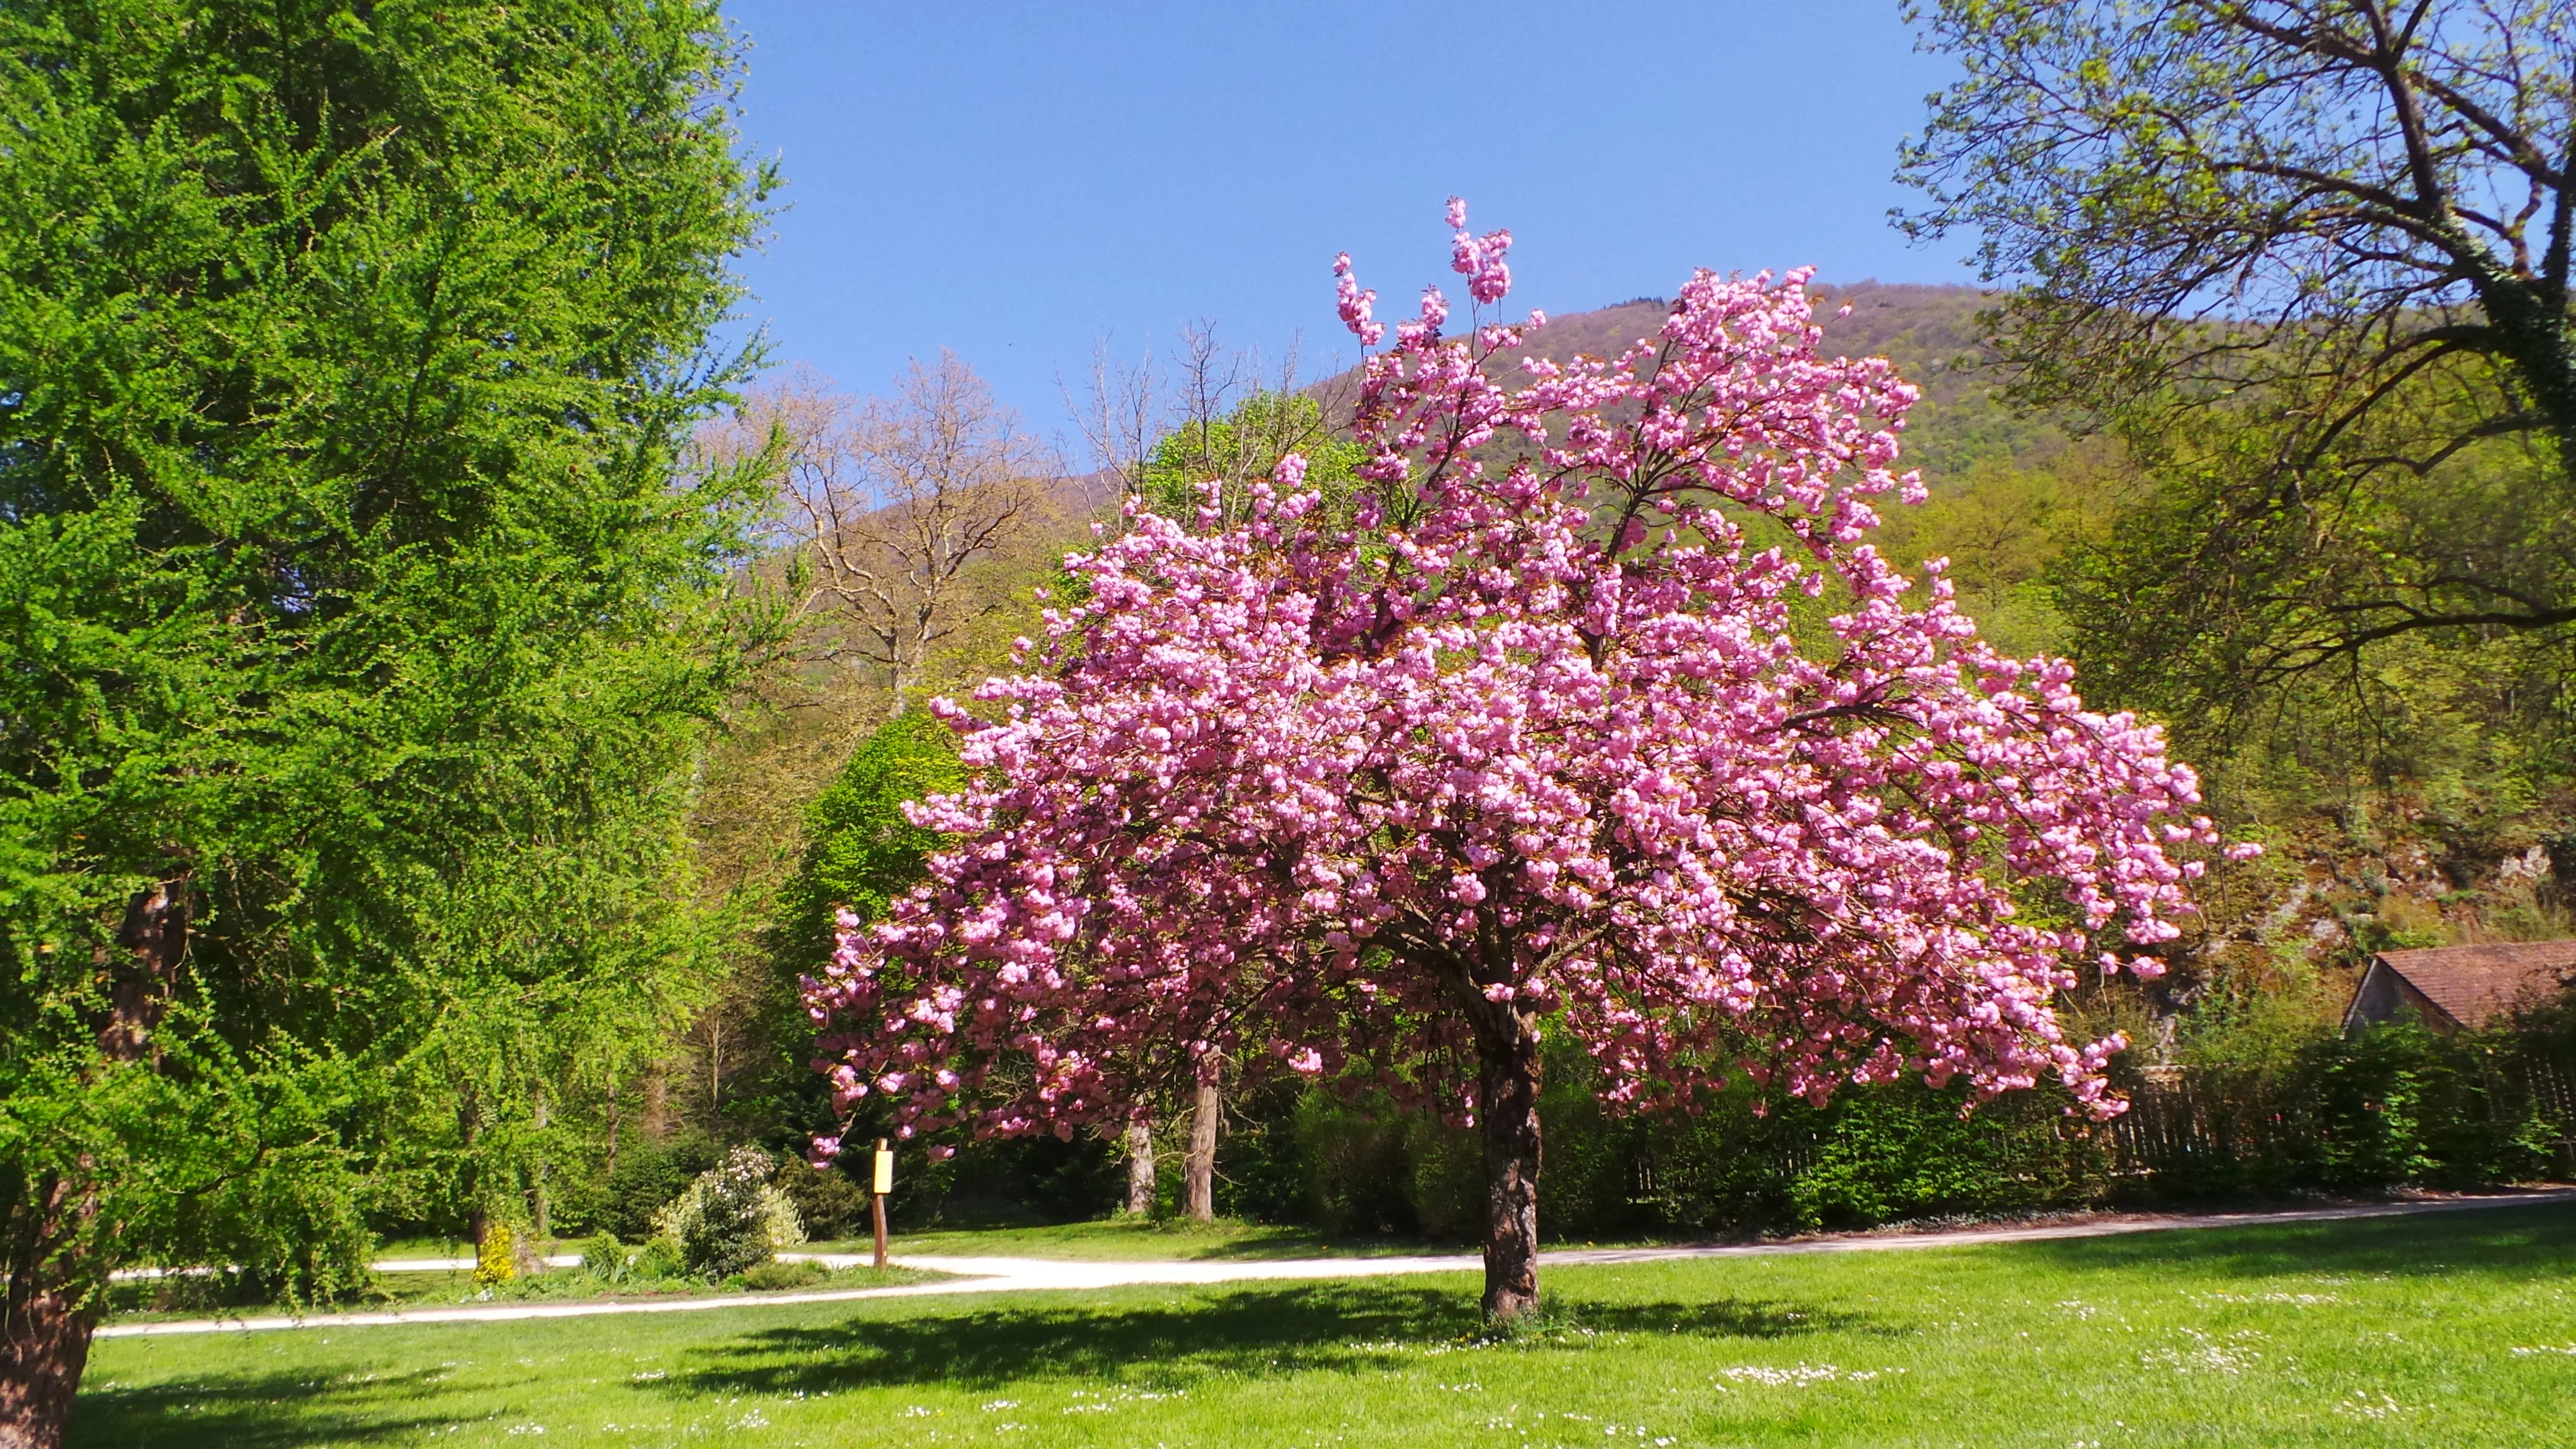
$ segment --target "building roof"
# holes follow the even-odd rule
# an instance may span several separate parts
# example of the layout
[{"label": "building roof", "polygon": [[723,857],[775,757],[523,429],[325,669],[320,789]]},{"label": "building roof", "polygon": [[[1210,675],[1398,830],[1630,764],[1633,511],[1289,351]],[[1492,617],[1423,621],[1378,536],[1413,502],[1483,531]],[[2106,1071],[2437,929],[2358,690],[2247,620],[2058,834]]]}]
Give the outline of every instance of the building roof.
[{"label": "building roof", "polygon": [[2380,952],[2377,959],[2458,1023],[2475,1031],[2500,1013],[2553,996],[2576,982],[2576,939],[2536,943],[2508,943]]}]

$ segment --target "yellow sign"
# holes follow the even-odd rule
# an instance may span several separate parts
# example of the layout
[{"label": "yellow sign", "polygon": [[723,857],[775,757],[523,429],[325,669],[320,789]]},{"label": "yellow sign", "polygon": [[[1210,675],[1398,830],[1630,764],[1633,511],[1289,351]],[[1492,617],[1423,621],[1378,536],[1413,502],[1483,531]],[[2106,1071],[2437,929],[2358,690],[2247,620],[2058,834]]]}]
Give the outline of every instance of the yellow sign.
[{"label": "yellow sign", "polygon": [[892,1191],[894,1175],[894,1154],[888,1149],[880,1148],[874,1153],[873,1170],[873,1193],[886,1194]]}]

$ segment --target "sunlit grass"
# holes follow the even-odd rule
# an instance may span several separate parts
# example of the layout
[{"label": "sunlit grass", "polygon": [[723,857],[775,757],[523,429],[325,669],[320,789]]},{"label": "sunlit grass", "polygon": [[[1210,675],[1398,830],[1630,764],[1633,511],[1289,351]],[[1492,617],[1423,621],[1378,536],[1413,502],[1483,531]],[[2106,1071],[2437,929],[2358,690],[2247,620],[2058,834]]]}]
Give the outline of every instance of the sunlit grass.
[{"label": "sunlit grass", "polygon": [[[1108,1220],[1045,1226],[962,1229],[899,1233],[889,1240],[892,1255],[998,1256],[1098,1260],[1260,1259],[1469,1251],[1457,1244],[1427,1244],[1419,1240],[1329,1235],[1304,1227],[1256,1224],[1226,1218],[1204,1224],[1181,1218],[1160,1220],[1126,1217]],[[794,1252],[872,1252],[871,1239],[805,1244]]]},{"label": "sunlit grass", "polygon": [[718,1283],[689,1279],[605,1283],[577,1269],[559,1269],[497,1285],[477,1284],[470,1270],[432,1270],[379,1273],[365,1289],[344,1300],[319,1304],[294,1305],[222,1293],[220,1284],[208,1279],[130,1281],[116,1285],[111,1295],[112,1323],[147,1323],[215,1317],[260,1318],[289,1315],[320,1318],[339,1313],[539,1303],[612,1302],[739,1296],[764,1292],[829,1292],[894,1286],[943,1278],[939,1273],[895,1267],[880,1272],[866,1266],[827,1271],[817,1266],[806,1280],[753,1287],[737,1278]]},{"label": "sunlit grass", "polygon": [[1472,1276],[923,1299],[490,1325],[100,1342],[73,1430],[75,1446],[523,1443],[574,1444],[1241,1446],[1317,1445],[2074,1446],[2530,1445],[2567,1442],[2576,1365],[2576,1208],[2554,1207],[1918,1251],[1550,1269],[1546,1330],[1505,1339],[1479,1332]]}]

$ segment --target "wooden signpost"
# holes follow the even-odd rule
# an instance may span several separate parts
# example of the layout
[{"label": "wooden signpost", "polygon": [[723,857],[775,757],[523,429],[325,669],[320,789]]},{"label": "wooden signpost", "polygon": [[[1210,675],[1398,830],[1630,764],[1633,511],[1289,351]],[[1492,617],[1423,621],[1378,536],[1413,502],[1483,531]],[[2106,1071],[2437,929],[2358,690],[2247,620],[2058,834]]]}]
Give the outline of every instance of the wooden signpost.
[{"label": "wooden signpost", "polygon": [[874,1267],[881,1271],[887,1266],[887,1242],[886,1197],[892,1190],[894,1157],[886,1139],[879,1138],[873,1160],[872,1204],[874,1235]]}]

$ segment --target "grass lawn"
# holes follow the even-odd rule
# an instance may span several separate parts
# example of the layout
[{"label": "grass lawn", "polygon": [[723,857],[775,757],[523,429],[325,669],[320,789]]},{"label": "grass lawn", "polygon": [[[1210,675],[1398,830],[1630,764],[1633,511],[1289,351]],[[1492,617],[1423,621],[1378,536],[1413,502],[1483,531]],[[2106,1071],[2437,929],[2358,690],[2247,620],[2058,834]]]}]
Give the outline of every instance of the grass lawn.
[{"label": "grass lawn", "polygon": [[[415,1237],[386,1240],[380,1243],[373,1256],[378,1260],[399,1259],[461,1258],[471,1260],[476,1256],[476,1246],[471,1240]],[[567,1240],[563,1242],[546,1242],[538,1245],[548,1252],[572,1251],[571,1242]]]},{"label": "grass lawn", "polygon": [[375,1444],[767,1445],[1322,1446],[1330,1445],[2001,1446],[2528,1446],[2576,1440],[2576,1208],[2553,1206],[2357,1221],[1900,1252],[1753,1258],[1549,1270],[1552,1329],[1497,1343],[1478,1337],[1468,1276],[920,1299],[541,1322],[99,1342],[72,1427],[76,1449],[161,1445],[300,1446]]},{"label": "grass lawn", "polygon": [[[1207,1225],[1180,1218],[1159,1221],[1120,1218],[1060,1225],[909,1232],[892,1235],[888,1248],[892,1255],[992,1256],[1098,1260],[1210,1260],[1389,1255],[1473,1251],[1473,1245],[1426,1243],[1420,1240],[1329,1236],[1308,1228],[1252,1224],[1224,1218]],[[867,1253],[874,1249],[870,1239],[801,1244],[796,1252]]]},{"label": "grass lawn", "polygon": [[[374,1312],[405,1309],[586,1301],[634,1301],[741,1295],[765,1291],[808,1292],[877,1288],[938,1279],[947,1275],[896,1267],[880,1273],[866,1266],[828,1271],[815,1264],[798,1280],[754,1289],[734,1279],[731,1286],[688,1280],[667,1280],[610,1285],[574,1269],[560,1269],[486,1289],[476,1284],[469,1270],[434,1270],[379,1273],[368,1290],[348,1301],[305,1310],[305,1317],[322,1317],[334,1312]],[[254,1319],[296,1311],[275,1303],[221,1302],[208,1294],[205,1280],[142,1280],[116,1284],[111,1294],[112,1322],[125,1323],[202,1319],[219,1315]]]}]

